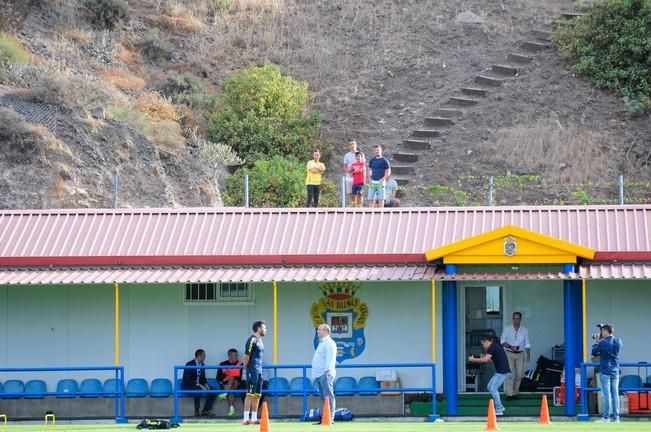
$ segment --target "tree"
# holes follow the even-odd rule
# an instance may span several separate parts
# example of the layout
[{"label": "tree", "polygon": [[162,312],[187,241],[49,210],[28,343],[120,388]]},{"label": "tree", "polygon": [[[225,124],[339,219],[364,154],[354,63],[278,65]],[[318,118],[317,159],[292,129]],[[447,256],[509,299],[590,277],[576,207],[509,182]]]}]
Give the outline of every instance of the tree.
[{"label": "tree", "polygon": [[573,71],[587,78],[595,87],[611,89],[617,91],[626,97],[627,107],[633,111],[643,111],[645,107],[651,107],[651,0],[601,0],[593,4],[588,14],[574,19],[569,24],[562,26],[554,36],[562,56],[574,62]]},{"label": "tree", "polygon": [[310,99],[307,83],[299,82],[290,77],[282,75],[278,66],[268,64],[261,67],[251,67],[228,78],[224,85],[223,92],[218,97],[214,108],[209,116],[209,131],[213,141],[228,144],[249,161],[254,161],[263,156],[295,156],[300,160],[308,160],[311,154],[311,149],[318,144],[318,132],[321,116],[320,112],[307,112]]},{"label": "tree", "polygon": [[[306,189],[305,185],[306,169],[305,164],[292,157],[284,157],[277,155],[270,158],[262,158],[257,160],[251,168],[239,168],[228,180],[224,200],[225,205],[232,206],[242,206],[244,199],[244,176],[249,175],[250,206],[255,207],[301,207],[305,205],[306,199]],[[320,202],[321,207],[333,207],[337,205],[337,191],[331,181],[323,180]]]},{"label": "tree", "polygon": [[212,175],[215,189],[218,201],[222,202],[219,185],[219,177],[224,168],[231,166],[235,166],[242,165],[244,162],[230,146],[224,144],[211,142],[194,134],[191,138],[194,143],[198,148],[200,157],[207,165],[211,167],[213,171]]}]

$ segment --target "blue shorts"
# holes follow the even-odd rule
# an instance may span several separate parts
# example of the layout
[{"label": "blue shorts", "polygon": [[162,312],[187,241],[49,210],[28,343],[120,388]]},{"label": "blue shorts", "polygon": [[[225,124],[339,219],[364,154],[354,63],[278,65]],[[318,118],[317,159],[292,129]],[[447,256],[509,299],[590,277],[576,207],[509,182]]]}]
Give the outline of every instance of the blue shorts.
[{"label": "blue shorts", "polygon": [[364,187],[364,184],[362,183],[360,184],[356,184],[352,185],[352,195],[362,195],[362,191]]},{"label": "blue shorts", "polygon": [[255,395],[260,395],[262,391],[263,377],[259,371],[255,370],[251,370],[247,369],[246,374],[247,388],[245,393]]}]

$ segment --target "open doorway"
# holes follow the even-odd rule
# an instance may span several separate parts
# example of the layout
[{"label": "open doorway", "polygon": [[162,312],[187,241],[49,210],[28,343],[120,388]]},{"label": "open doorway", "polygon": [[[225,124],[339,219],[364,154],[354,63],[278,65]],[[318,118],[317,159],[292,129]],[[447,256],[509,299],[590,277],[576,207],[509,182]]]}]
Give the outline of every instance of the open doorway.
[{"label": "open doorway", "polygon": [[[471,355],[479,355],[483,351],[480,342],[482,336],[487,335],[499,338],[503,328],[503,287],[496,284],[485,284],[487,285],[465,286],[465,354],[464,359]],[[486,391],[487,384],[494,373],[494,365],[490,362],[485,364],[466,363],[465,374],[465,384],[464,391]]]}]

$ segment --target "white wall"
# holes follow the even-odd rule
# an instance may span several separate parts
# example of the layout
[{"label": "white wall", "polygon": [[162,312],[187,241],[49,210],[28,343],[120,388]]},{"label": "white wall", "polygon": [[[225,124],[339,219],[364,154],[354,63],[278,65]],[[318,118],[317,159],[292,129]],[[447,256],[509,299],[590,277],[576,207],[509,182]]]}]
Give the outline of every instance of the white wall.
[{"label": "white wall", "polygon": [[[208,363],[215,364],[225,359],[227,350],[232,347],[242,351],[253,321],[264,318],[268,323],[265,358],[267,364],[273,361],[272,284],[256,284],[256,305],[245,306],[187,305],[183,303],[183,287],[178,285],[121,286],[121,363],[127,366],[127,378],[142,377],[149,379],[172,376],[172,365],[183,364],[192,358],[194,350],[200,346],[208,351]],[[114,362],[113,286],[0,286],[0,362],[6,367],[108,365]],[[431,285],[428,281],[407,283],[364,283],[356,295],[369,306],[369,315],[365,331],[366,349],[360,356],[343,364],[386,362],[431,362]],[[588,281],[588,333],[592,333],[596,322],[609,321],[615,325],[616,334],[623,338],[625,346],[621,356],[624,361],[651,361],[651,348],[647,342],[650,325],[651,285],[649,281],[606,282]],[[562,282],[535,281],[523,282],[504,282],[505,325],[509,323],[511,312],[516,309],[524,312],[524,324],[530,331],[534,361],[541,353],[549,358],[551,346],[563,342]],[[314,330],[309,307],[323,296],[315,283],[280,283],[279,288],[279,322],[278,361],[282,364],[309,364],[312,358]],[[438,390],[442,391],[441,283],[437,283],[437,330]],[[399,370],[403,386],[430,385],[429,370]],[[339,375],[359,376],[373,374],[370,370],[340,370]],[[47,380],[51,388],[62,375],[53,373]],[[25,380],[37,377],[29,374],[20,378]],[[464,345],[460,334],[460,348]],[[0,376],[3,381],[10,377]]]},{"label": "white wall", "polygon": [[[586,337],[597,331],[596,323],[611,323],[614,327],[615,335],[621,338],[623,342],[620,361],[625,362],[638,362],[642,361],[651,362],[651,338],[649,334],[651,330],[651,281],[589,281],[587,283],[587,322]],[[622,374],[637,373],[635,369],[622,370]],[[590,350],[592,341],[588,341],[588,350]]]}]

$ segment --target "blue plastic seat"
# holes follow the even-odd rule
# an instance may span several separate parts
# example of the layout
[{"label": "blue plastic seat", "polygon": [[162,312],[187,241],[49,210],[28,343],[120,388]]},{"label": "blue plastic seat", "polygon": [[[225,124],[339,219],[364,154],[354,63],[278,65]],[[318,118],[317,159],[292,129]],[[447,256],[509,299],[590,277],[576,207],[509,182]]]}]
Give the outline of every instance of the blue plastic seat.
[{"label": "blue plastic seat", "polygon": [[378,394],[380,389],[380,385],[376,378],[372,376],[366,376],[359,379],[358,386],[358,390],[360,395],[373,395]]},{"label": "blue plastic seat", "polygon": [[[102,396],[108,398],[113,398],[116,396],[113,394],[119,391],[118,382],[122,382],[114,378],[109,379],[105,380],[103,388],[104,395]],[[111,394],[106,394],[106,393],[110,393]]]},{"label": "blue plastic seat", "polygon": [[289,382],[287,378],[281,377],[273,377],[269,379],[268,386],[268,394],[275,396],[285,396],[289,394],[290,388]]},{"label": "blue plastic seat", "polygon": [[294,377],[290,382],[290,390],[294,396],[295,395],[301,396],[304,388],[305,387],[307,394],[314,394],[315,390],[309,378],[305,377]]},{"label": "blue plastic seat", "polygon": [[41,393],[47,392],[47,387],[45,381],[41,380],[29,380],[25,385],[25,399],[41,399],[45,397]]},{"label": "blue plastic seat", "polygon": [[651,375],[647,376],[646,380],[646,384],[651,384]]},{"label": "blue plastic seat", "polygon": [[139,398],[147,396],[148,392],[149,392],[148,388],[148,384],[146,380],[141,378],[135,378],[129,380],[127,385],[126,392],[126,396],[132,398]]},{"label": "blue plastic seat", "polygon": [[73,379],[61,379],[57,384],[57,393],[74,393],[70,395],[57,395],[56,398],[73,398],[77,397],[77,393],[79,392],[79,389],[77,381]]},{"label": "blue plastic seat", "polygon": [[207,378],[207,382],[210,388],[214,390],[218,390],[222,389],[221,385],[219,383],[216,378]]},{"label": "blue plastic seat", "polygon": [[620,380],[620,384],[619,387],[620,389],[625,388],[639,388],[643,387],[643,383],[641,378],[639,376],[635,375],[623,375]]},{"label": "blue plastic seat", "polygon": [[9,380],[4,383],[4,387],[3,394],[10,394],[12,393],[17,395],[11,396],[2,396],[6,399],[17,399],[22,398],[25,390],[25,384],[20,380]]},{"label": "blue plastic seat", "polygon": [[80,393],[89,393],[80,395],[80,397],[85,398],[96,398],[100,397],[100,393],[102,393],[102,385],[99,379],[89,378],[90,379],[85,379],[81,382],[80,387]]},{"label": "blue plastic seat", "polygon": [[354,395],[357,391],[357,383],[354,377],[341,377],[336,379],[334,389],[336,395]]},{"label": "blue plastic seat", "polygon": [[157,398],[165,398],[169,397],[172,393],[173,389],[172,388],[172,384],[170,380],[165,378],[158,378],[151,381],[150,393],[150,397]]}]

